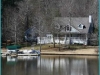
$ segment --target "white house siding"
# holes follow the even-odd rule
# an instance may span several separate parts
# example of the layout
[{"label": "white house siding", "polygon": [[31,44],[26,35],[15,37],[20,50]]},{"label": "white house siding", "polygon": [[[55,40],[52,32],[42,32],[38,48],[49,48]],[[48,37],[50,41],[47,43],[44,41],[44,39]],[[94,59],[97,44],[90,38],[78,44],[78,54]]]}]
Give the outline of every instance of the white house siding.
[{"label": "white house siding", "polygon": [[41,37],[41,41],[40,42],[40,37],[37,37],[38,42],[37,43],[37,44],[41,44],[39,43],[44,44],[53,43],[53,38],[43,37]]},{"label": "white house siding", "polygon": [[[84,39],[82,39],[78,37],[71,37],[69,42],[69,37],[67,37],[67,41],[65,37],[59,37],[64,39],[60,40],[60,44],[69,44],[70,41],[72,45],[73,44],[82,44],[87,45],[87,41],[84,37]],[[49,39],[46,37],[41,37],[41,44],[46,44],[53,43],[53,38]],[[59,44],[59,40],[56,36],[55,39],[56,37],[55,42],[55,43]],[[38,37],[38,44],[40,44],[40,37]]]}]

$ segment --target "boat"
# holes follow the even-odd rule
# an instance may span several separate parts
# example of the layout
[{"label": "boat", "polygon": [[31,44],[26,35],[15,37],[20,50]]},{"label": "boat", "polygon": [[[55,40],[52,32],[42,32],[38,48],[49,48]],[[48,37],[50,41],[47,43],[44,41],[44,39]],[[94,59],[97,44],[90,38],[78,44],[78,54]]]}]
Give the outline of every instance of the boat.
[{"label": "boat", "polygon": [[17,53],[21,47],[22,46],[16,45],[10,45],[6,47],[7,49],[7,53],[9,54],[13,53]]},{"label": "boat", "polygon": [[27,50],[19,50],[21,47],[18,45],[13,45],[5,47],[7,48],[7,52],[6,55],[9,56],[9,55],[12,56],[12,55],[15,56],[13,55],[18,56],[39,56],[40,54],[40,50],[33,50],[35,49]]},{"label": "boat", "polygon": [[32,49],[30,50],[26,50],[18,51],[18,55],[21,56],[28,56],[26,55],[31,56],[40,55],[40,50],[36,50]]}]

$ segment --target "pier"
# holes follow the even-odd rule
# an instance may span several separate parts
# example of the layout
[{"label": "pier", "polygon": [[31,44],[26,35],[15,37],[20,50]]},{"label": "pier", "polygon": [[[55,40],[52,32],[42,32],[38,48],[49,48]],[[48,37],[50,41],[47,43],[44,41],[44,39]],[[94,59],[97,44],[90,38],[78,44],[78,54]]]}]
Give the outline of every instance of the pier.
[{"label": "pier", "polygon": [[25,54],[21,54],[13,53],[10,54],[6,52],[2,52],[4,53],[1,53],[2,57],[7,56],[13,56],[11,57],[20,56],[38,56],[40,54],[27,54],[29,53]]}]

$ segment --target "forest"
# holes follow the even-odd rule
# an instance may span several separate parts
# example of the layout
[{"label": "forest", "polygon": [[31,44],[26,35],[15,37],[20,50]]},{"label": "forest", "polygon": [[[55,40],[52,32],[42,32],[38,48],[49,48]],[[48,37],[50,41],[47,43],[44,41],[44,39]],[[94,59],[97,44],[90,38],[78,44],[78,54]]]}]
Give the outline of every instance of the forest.
[{"label": "forest", "polygon": [[[34,27],[38,30],[40,30],[40,34],[46,34],[48,32],[53,33],[55,32],[54,27],[52,23],[53,19],[56,17],[87,17],[90,15],[92,15],[94,24],[94,31],[91,35],[91,39],[96,39],[90,43],[93,43],[93,45],[97,45],[98,37],[98,0],[2,0],[2,17],[1,15],[2,21],[2,41],[11,40],[17,43],[22,43],[25,35],[25,31],[30,28]],[[36,32],[39,33],[39,31]],[[15,38],[16,36],[16,40]]]}]

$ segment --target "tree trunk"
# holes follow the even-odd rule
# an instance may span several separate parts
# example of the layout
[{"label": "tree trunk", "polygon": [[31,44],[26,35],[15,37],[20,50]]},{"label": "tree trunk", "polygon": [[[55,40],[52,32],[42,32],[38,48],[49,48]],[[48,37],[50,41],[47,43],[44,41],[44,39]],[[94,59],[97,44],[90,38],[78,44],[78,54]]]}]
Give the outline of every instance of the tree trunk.
[{"label": "tree trunk", "polygon": [[55,49],[55,39],[53,35],[53,45]]},{"label": "tree trunk", "polygon": [[59,33],[59,52],[60,50],[60,31]]}]

